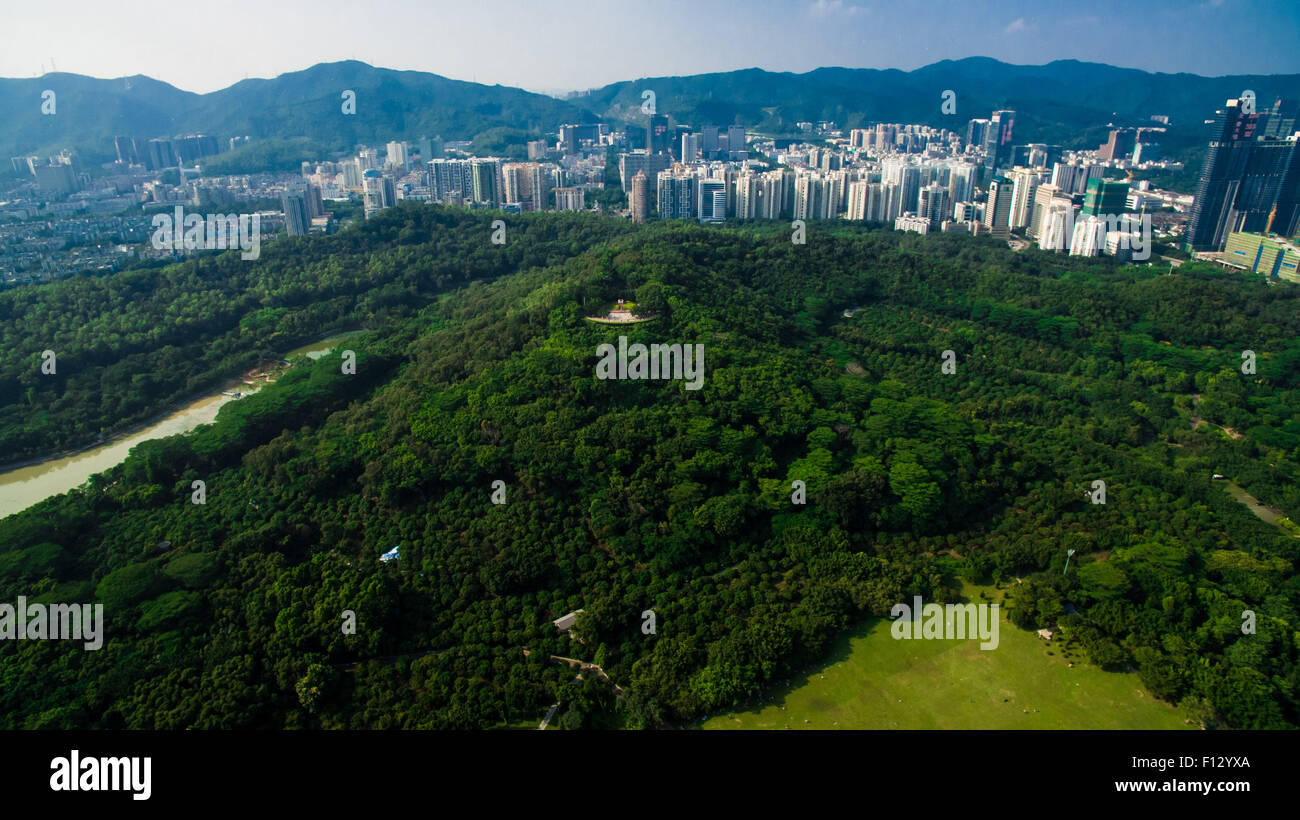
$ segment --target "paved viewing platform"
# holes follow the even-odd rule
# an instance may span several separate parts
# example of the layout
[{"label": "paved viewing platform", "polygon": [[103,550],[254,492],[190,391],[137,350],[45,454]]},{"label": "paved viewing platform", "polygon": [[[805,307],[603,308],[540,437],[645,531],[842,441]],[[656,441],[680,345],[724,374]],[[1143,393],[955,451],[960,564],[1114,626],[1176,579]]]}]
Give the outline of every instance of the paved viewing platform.
[{"label": "paved viewing platform", "polygon": [[649,321],[658,317],[654,315],[642,316],[635,314],[636,304],[619,300],[605,316],[594,316],[584,317],[589,321],[604,324],[629,324]]}]

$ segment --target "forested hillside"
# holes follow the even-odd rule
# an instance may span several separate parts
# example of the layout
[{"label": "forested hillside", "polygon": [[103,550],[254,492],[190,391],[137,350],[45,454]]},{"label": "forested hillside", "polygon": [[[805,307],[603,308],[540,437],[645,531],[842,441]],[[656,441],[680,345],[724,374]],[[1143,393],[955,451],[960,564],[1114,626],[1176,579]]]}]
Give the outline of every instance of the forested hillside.
[{"label": "forested hillside", "polygon": [[[222,377],[257,355],[333,327],[358,326],[356,375],[341,374],[337,352],[224,409],[216,424],[188,436],[149,442],[83,489],[0,520],[0,600],[102,601],[108,638],[99,652],[51,640],[0,645],[0,722],[7,727],[483,727],[532,724],[558,699],[561,727],[678,725],[751,700],[774,681],[819,658],[848,624],[914,596],[954,601],[960,580],[1024,579],[1011,602],[1020,627],[1062,627],[1105,669],[1137,668],[1149,690],[1210,727],[1297,726],[1300,538],[1256,518],[1209,476],[1218,471],[1293,518],[1300,516],[1300,289],[1187,264],[1178,273],[1002,247],[992,240],[818,225],[796,246],[786,224],[638,226],[588,215],[509,216],[507,244],[489,244],[491,215],[403,206],[334,237],[281,241],[250,265],[233,253],[155,270],[71,280],[0,294],[5,343],[34,372],[44,347],[76,349],[56,391],[31,393],[7,359],[0,431],[7,452],[72,443],[69,420],[86,432]],[[705,383],[596,379],[596,347],[622,335],[631,342],[703,344]],[[657,320],[624,328],[583,319],[628,296]],[[557,664],[548,655],[594,662],[621,688]],[[570,636],[551,620],[584,609]],[[189,503],[193,480],[207,482],[207,504]],[[1088,502],[1093,481],[1106,481],[1106,504]],[[1244,350],[1257,353],[1257,374],[1240,372]],[[1258,614],[1257,634],[1241,633],[1245,609]],[[792,504],[792,482],[806,482],[807,504]],[[356,613],[356,635],[343,634],[344,611]],[[642,632],[644,611],[655,612],[656,633]],[[401,559],[381,564],[378,556],[400,544]],[[940,371],[946,350],[955,354],[955,374]]]},{"label": "forested hillside", "polygon": [[[413,140],[441,135],[445,139],[469,139],[492,128],[519,128],[537,136],[554,131],[560,122],[585,121],[590,115],[572,103],[516,88],[455,80],[428,72],[391,70],[350,60],[320,64],[267,79],[251,78],[211,93],[195,94],[144,76],[110,79],[55,72],[36,78],[0,78],[0,109],[8,114],[0,123],[0,147],[10,155],[53,151],[75,146],[88,158],[112,160],[114,136],[124,134],[140,140],[180,133],[201,132],[216,136],[223,144],[231,136],[250,135],[254,140],[308,137],[336,151],[395,138]],[[40,114],[41,95],[46,89],[57,93],[57,117]],[[354,91],[355,115],[342,114],[343,91]]]},{"label": "forested hillside", "polygon": [[[82,275],[40,285],[0,290],[0,346],[10,354],[0,360],[0,464],[92,442],[98,435],[119,431],[156,415],[161,407],[217,385],[281,351],[333,329],[356,326],[372,327],[412,314],[434,294],[467,281],[552,263],[628,228],[616,221],[581,219],[571,216],[519,224],[508,246],[491,246],[489,219],[451,210],[425,213],[416,224],[397,216],[368,223],[365,232],[347,232],[318,240],[282,239],[266,248],[253,264],[234,254],[198,256],[182,264],[106,276]],[[44,349],[56,352],[56,373],[47,376],[40,369]]]},{"label": "forested hillside", "polygon": [[[1073,60],[1056,60],[1043,65],[1015,65],[984,57],[940,61],[911,71],[824,67],[798,74],[751,69],[705,74],[630,79],[559,99],[515,88],[460,81],[425,72],[391,70],[352,60],[323,63],[268,79],[247,79],[215,92],[197,95],[144,76],[108,79],[56,72],[37,78],[0,78],[0,107],[10,114],[0,122],[0,157],[52,152],[76,146],[88,159],[113,160],[113,137],[123,134],[142,139],[194,131],[217,135],[223,144],[230,136],[249,135],[272,144],[233,158],[205,158],[208,173],[244,173],[323,157],[307,149],[350,150],[356,144],[441,135],[445,139],[478,139],[474,149],[516,154],[527,140],[554,133],[565,122],[603,122],[644,127],[643,92],[655,91],[657,111],[684,125],[744,125],[750,132],[789,137],[803,136],[798,122],[834,121],[843,130],[885,121],[923,123],[964,133],[967,122],[999,108],[1016,109],[1015,142],[1059,143],[1071,148],[1094,148],[1107,141],[1108,125],[1150,125],[1153,113],[1171,117],[1171,127],[1161,140],[1163,150],[1176,157],[1208,140],[1201,123],[1225,100],[1252,89],[1263,106],[1300,92],[1300,77],[1294,74],[1205,76],[1157,73]],[[58,117],[41,115],[41,94],[48,89],[57,93]],[[342,115],[341,92],[355,91],[357,116]],[[956,114],[942,113],[942,94],[949,89],[957,96]]]}]

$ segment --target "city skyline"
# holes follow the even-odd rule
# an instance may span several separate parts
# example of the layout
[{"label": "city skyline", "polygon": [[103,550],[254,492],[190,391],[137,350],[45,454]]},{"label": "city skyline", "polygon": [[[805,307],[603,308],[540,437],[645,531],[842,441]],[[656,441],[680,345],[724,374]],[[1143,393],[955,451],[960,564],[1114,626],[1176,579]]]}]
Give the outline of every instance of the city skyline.
[{"label": "city skyline", "polygon": [[[569,12],[491,0],[469,7],[380,1],[360,14],[355,6],[331,0],[315,6],[309,19],[296,10],[233,2],[225,19],[256,23],[243,26],[237,37],[195,38],[162,3],[141,3],[142,12],[128,16],[79,0],[55,12],[43,6],[12,11],[9,39],[0,34],[0,77],[34,77],[53,70],[106,78],[146,75],[194,93],[208,93],[249,78],[270,78],[325,62],[354,59],[390,69],[424,71],[455,79],[557,94],[647,77],[690,75],[752,68],[799,73],[826,66],[911,70],[940,61],[984,56],[1019,65],[1040,65],[1064,58],[1155,72],[1202,75],[1300,73],[1300,6],[1276,0],[1214,0],[1190,4],[1164,0],[1148,3],[1136,19],[1130,4],[1109,0],[1082,9],[1016,0],[902,7],[842,0],[772,0],[739,18],[726,3],[670,1],[646,8],[573,8]],[[635,31],[647,48],[629,49],[616,33]],[[135,38],[152,42],[148,50],[123,50],[118,44]],[[47,34],[41,39],[20,34],[26,29]],[[297,28],[308,36],[285,38]]]}]

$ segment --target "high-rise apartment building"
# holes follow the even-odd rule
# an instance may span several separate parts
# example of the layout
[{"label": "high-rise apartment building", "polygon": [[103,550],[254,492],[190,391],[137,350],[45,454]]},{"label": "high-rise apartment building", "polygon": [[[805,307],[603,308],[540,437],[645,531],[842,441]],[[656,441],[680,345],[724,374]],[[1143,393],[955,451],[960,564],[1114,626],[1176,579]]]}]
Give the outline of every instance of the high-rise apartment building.
[{"label": "high-rise apartment building", "polygon": [[559,140],[560,150],[566,155],[578,154],[583,142],[598,144],[606,126],[599,124],[562,124],[559,129]]},{"label": "high-rise apartment building", "polygon": [[713,222],[724,222],[726,217],[727,202],[726,181],[719,179],[698,179],[697,198],[698,219],[700,223]]},{"label": "high-rise apartment building", "polygon": [[1252,144],[1233,208],[1230,230],[1241,232],[1258,232],[1268,230],[1269,220],[1275,206],[1281,204],[1279,199],[1285,178],[1292,166],[1296,143],[1291,140],[1262,137]]},{"label": "high-rise apartment building", "polygon": [[850,183],[848,187],[848,205],[844,218],[855,221],[865,221],[867,210],[867,195],[869,182],[865,180],[859,180]]},{"label": "high-rise apartment building", "polygon": [[172,141],[168,138],[155,138],[147,141],[147,165],[150,170],[159,170],[176,167],[179,163],[173,148]]},{"label": "high-rise apartment building", "polygon": [[999,110],[992,113],[985,136],[984,142],[985,158],[984,162],[985,168],[991,171],[995,170],[1008,160],[1012,144],[1014,121],[1016,112],[1012,110]]},{"label": "high-rise apartment building", "polygon": [[79,187],[77,175],[70,164],[56,163],[38,165],[34,167],[33,172],[36,178],[36,184],[41,193],[70,193],[76,191]]},{"label": "high-rise apartment building", "polygon": [[760,186],[760,175],[749,170],[745,170],[737,175],[734,187],[734,215],[739,219],[752,219],[757,218],[758,202]]},{"label": "high-rise apartment building", "polygon": [[341,163],[341,172],[343,176],[343,187],[350,189],[360,189],[362,186],[362,172],[359,166],[355,160],[349,160]]},{"label": "high-rise apartment building", "polygon": [[745,132],[744,126],[732,125],[727,128],[727,149],[730,154],[730,158],[737,161],[746,158],[741,153],[747,151]]},{"label": "high-rise apartment building", "polygon": [[1130,188],[1126,181],[1108,180],[1096,177],[1087,183],[1081,215],[1086,216],[1113,215],[1124,213],[1127,209],[1127,200]]},{"label": "high-rise apartment building", "polygon": [[620,184],[626,191],[634,175],[639,171],[645,171],[649,185],[657,187],[656,177],[671,166],[671,158],[665,154],[648,154],[643,152],[621,153],[619,159]]},{"label": "high-rise apartment building", "polygon": [[409,164],[408,147],[405,142],[397,141],[390,141],[386,147],[386,164],[389,168],[405,170]]},{"label": "high-rise apartment building", "polygon": [[681,157],[681,162],[686,163],[691,163],[698,162],[701,158],[701,140],[699,134],[687,133],[682,136]]},{"label": "high-rise apartment building", "polygon": [[1001,238],[1007,238],[1009,234],[1011,209],[1014,189],[1014,182],[1006,177],[998,176],[993,179],[990,184],[983,222],[993,236]]},{"label": "high-rise apartment building", "polygon": [[1292,149],[1288,167],[1279,186],[1276,205],[1269,224],[1266,229],[1287,237],[1294,237],[1300,230],[1300,138],[1293,134],[1288,140],[1294,144]]},{"label": "high-rise apartment building", "polygon": [[396,203],[396,192],[393,179],[384,175],[376,169],[370,169],[363,174],[363,206],[364,216],[368,219],[379,211],[392,206]]},{"label": "high-rise apartment building", "polygon": [[715,125],[705,125],[701,131],[701,150],[705,159],[714,159],[717,153],[720,149],[720,144],[719,127]]},{"label": "high-rise apartment building", "polygon": [[309,231],[311,218],[308,214],[306,196],[300,192],[286,192],[281,198],[282,209],[284,213],[286,229],[289,236],[306,236]]},{"label": "high-rise apartment building", "polygon": [[466,204],[474,201],[474,177],[470,159],[436,159],[428,163],[429,173],[429,185],[432,196],[437,201],[449,204]]},{"label": "high-rise apartment building", "polygon": [[1265,112],[1265,121],[1261,130],[1263,136],[1268,138],[1285,139],[1295,133],[1297,120],[1300,113],[1300,103],[1293,99],[1278,98],[1270,109]]},{"label": "high-rise apartment building", "polygon": [[1071,245],[1075,223],[1073,204],[1067,199],[1055,197],[1045,206],[1045,210],[1039,219],[1038,235],[1038,247],[1044,250],[1059,251],[1067,250]]},{"label": "high-rise apartment building", "polygon": [[432,160],[438,158],[442,158],[444,153],[443,140],[439,137],[422,137],[417,141],[417,145],[422,161],[426,164]]},{"label": "high-rise apartment building", "polygon": [[648,205],[648,179],[644,170],[640,170],[633,177],[631,187],[629,191],[629,200],[632,220],[636,223],[644,223],[647,217]]},{"label": "high-rise apartment building", "polygon": [[896,217],[889,215],[889,204],[891,197],[891,193],[883,183],[867,183],[864,217],[865,221],[872,222],[884,222]]},{"label": "high-rise apartment building", "polygon": [[647,126],[647,136],[646,147],[647,153],[653,155],[663,153],[670,153],[670,144],[669,121],[667,115],[655,114],[650,116]]},{"label": "high-rise apartment building", "polygon": [[695,177],[687,174],[672,174],[664,173],[658,175],[657,194],[658,216],[664,219],[689,219],[695,217]]},{"label": "high-rise apartment building", "polygon": [[876,150],[880,153],[891,153],[894,151],[897,133],[897,128],[895,124],[878,123],[876,127],[875,144]]},{"label": "high-rise apartment building", "polygon": [[473,202],[480,205],[494,207],[500,203],[501,173],[502,161],[498,158],[472,158],[470,162],[470,167],[473,190]]},{"label": "high-rise apartment building", "polygon": [[921,189],[919,198],[917,215],[924,218],[928,219],[933,226],[937,227],[951,215],[952,207],[947,188],[937,183],[933,183]]},{"label": "high-rise apartment building", "polygon": [[544,210],[548,207],[550,200],[551,176],[549,167],[535,162],[527,163],[505,163],[501,166],[502,182],[502,200],[503,204],[520,205],[520,212],[532,212]]},{"label": "high-rise apartment building", "polygon": [[1075,164],[1056,162],[1053,166],[1050,183],[1054,187],[1064,192],[1069,193],[1074,191],[1075,176],[1081,166]]},{"label": "high-rise apartment building", "polygon": [[1062,154],[1062,146],[1053,144],[1032,143],[1024,146],[1023,163],[1029,167],[1037,169],[1051,168],[1060,158]]},{"label": "high-rise apartment building", "polygon": [[1027,227],[1031,223],[1034,200],[1034,195],[1040,183],[1041,178],[1038,173],[1029,168],[1014,168],[1010,175],[1013,183],[1011,209],[1009,217],[1009,228],[1014,229]]},{"label": "high-rise apartment building", "polygon": [[585,190],[575,187],[555,187],[553,191],[555,199],[555,206],[557,211],[580,211],[585,207]]},{"label": "high-rise apartment building", "polygon": [[1070,244],[1070,256],[1097,256],[1102,252],[1105,246],[1106,232],[1106,221],[1094,216],[1088,216],[1080,219],[1075,223]]},{"label": "high-rise apartment building", "polygon": [[842,209],[842,201],[846,191],[846,178],[842,172],[828,173],[801,171],[795,175],[794,188],[793,218],[806,220],[835,218]]},{"label": "high-rise apartment building", "polygon": [[1034,195],[1033,207],[1027,233],[1031,237],[1039,237],[1043,217],[1052,205],[1053,200],[1059,196],[1061,190],[1048,182],[1038,186]]},{"label": "high-rise apartment building", "polygon": [[974,189],[977,169],[974,164],[966,162],[955,162],[950,167],[948,182],[949,197],[952,202],[970,201],[974,195]]},{"label": "high-rise apartment building", "polygon": [[119,161],[128,164],[137,163],[139,160],[134,139],[128,136],[115,136],[114,143],[117,155]]},{"label": "high-rise apartment building", "polygon": [[[774,170],[758,175],[752,208],[753,218],[768,219],[779,219],[789,215],[787,190],[792,184],[792,176],[780,170]],[[739,177],[737,183],[737,192],[740,188]],[[736,210],[739,216],[739,203]]]},{"label": "high-rise apartment building", "polygon": [[1234,208],[1246,171],[1258,124],[1258,114],[1245,113],[1239,100],[1231,99],[1217,112],[1211,128],[1211,136],[1205,161],[1203,165],[1185,237],[1185,245],[1191,251],[1214,251],[1223,247],[1227,235],[1233,228]]}]

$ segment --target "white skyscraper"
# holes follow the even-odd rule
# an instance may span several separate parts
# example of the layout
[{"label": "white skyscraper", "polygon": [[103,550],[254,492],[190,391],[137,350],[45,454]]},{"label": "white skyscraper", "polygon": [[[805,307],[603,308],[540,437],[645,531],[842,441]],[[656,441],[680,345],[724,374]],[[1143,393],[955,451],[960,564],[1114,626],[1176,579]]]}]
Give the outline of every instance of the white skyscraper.
[{"label": "white skyscraper", "polygon": [[1039,222],[1038,239],[1038,247],[1043,250],[1060,251],[1066,250],[1072,243],[1074,227],[1074,209],[1068,200],[1054,199],[1049,202]]},{"label": "white skyscraper", "polygon": [[751,171],[745,170],[738,175],[735,182],[735,216],[740,219],[753,219],[758,217],[758,212],[760,185],[760,177]]},{"label": "white skyscraper", "polygon": [[386,163],[388,167],[393,168],[405,169],[408,165],[408,147],[405,142],[393,141],[388,143],[386,148],[387,152]]},{"label": "white skyscraper", "polygon": [[819,218],[828,219],[837,218],[843,210],[846,203],[848,178],[845,172],[837,171],[826,174],[826,205],[823,213]]},{"label": "white skyscraper", "polygon": [[682,135],[681,156],[681,161],[687,164],[700,161],[701,157],[701,138],[699,134],[689,133]]},{"label": "white skyscraper", "polygon": [[1042,183],[1035,190],[1027,234],[1031,237],[1038,237],[1041,227],[1041,222],[1049,207],[1053,198],[1059,190],[1049,183]]},{"label": "white skyscraper", "polygon": [[1105,246],[1106,228],[1106,222],[1094,216],[1089,216],[1075,223],[1070,246],[1070,256],[1095,256],[1101,253]]},{"label": "white skyscraper", "polygon": [[1013,181],[1012,201],[1009,227],[1013,229],[1027,227],[1030,223],[1032,217],[1034,201],[1034,194],[1039,184],[1039,176],[1031,170],[1022,168],[1016,168],[1011,173]]},{"label": "white skyscraper", "polygon": [[972,201],[974,193],[974,181],[977,167],[972,163],[964,162],[956,162],[951,167],[948,185],[951,202],[957,202]]},{"label": "white skyscraper", "polygon": [[901,186],[895,182],[881,182],[881,206],[878,221],[888,222],[892,223],[899,216],[903,214],[900,209],[901,201]]},{"label": "white skyscraper", "polygon": [[392,178],[383,176],[376,170],[370,170],[363,178],[363,204],[364,216],[368,219],[373,215],[383,209],[393,206],[397,201],[395,185]]},{"label": "white skyscraper", "polygon": [[845,214],[845,218],[856,221],[864,221],[867,217],[867,206],[868,182],[863,179],[849,184],[848,189],[848,206]]},{"label": "white skyscraper", "polygon": [[341,163],[343,179],[343,186],[347,188],[358,189],[362,187],[362,170],[355,160],[349,160]]},{"label": "white skyscraper", "polygon": [[659,173],[657,189],[658,216],[664,219],[688,219],[694,217],[695,189],[695,178],[687,174],[679,174]]},{"label": "white skyscraper", "polygon": [[813,219],[818,199],[821,189],[812,173],[805,171],[801,171],[796,174],[794,190],[794,218],[801,220]]},{"label": "white skyscraper", "polygon": [[757,218],[777,219],[788,213],[786,206],[789,182],[787,174],[779,170],[766,172],[761,175],[756,214]]},{"label": "white skyscraper", "polygon": [[868,221],[877,222],[885,221],[888,207],[889,193],[885,191],[883,184],[879,183],[867,183],[864,219]]},{"label": "white skyscraper", "polygon": [[918,206],[918,216],[928,219],[936,227],[948,218],[951,211],[951,203],[948,197],[948,189],[938,183],[932,183],[921,190]]},{"label": "white skyscraper", "polygon": [[910,212],[916,213],[918,206],[920,187],[920,170],[917,166],[909,164],[902,168],[899,175],[900,196],[899,215]]}]

